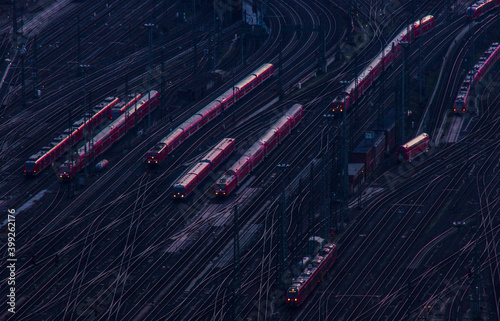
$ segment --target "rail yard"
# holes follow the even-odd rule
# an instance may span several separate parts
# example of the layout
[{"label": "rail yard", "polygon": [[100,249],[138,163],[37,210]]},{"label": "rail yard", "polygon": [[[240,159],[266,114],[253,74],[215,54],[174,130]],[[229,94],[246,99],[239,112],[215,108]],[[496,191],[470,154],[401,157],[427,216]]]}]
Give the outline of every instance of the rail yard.
[{"label": "rail yard", "polygon": [[500,224],[500,0],[282,0],[148,1],[14,0],[0,2],[0,260],[1,321],[141,320],[228,320],[500,320],[500,257],[497,237]]}]

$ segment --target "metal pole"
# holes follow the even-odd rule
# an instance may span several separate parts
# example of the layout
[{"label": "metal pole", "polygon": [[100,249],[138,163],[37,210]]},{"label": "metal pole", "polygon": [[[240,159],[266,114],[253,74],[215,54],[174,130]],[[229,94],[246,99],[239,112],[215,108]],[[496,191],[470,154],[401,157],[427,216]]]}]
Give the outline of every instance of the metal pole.
[{"label": "metal pole", "polygon": [[145,24],[145,27],[149,28],[149,59],[148,66],[149,64],[148,79],[148,128],[152,127],[151,126],[151,102],[150,98],[151,86],[151,82],[152,62],[152,34],[154,25],[151,21],[151,23]]},{"label": "metal pole", "polygon": [[239,301],[238,297],[241,284],[240,277],[240,253],[239,230],[239,224],[238,207],[236,204],[234,207],[234,249],[233,247],[234,255],[234,259],[233,294],[233,308],[234,316],[233,320],[237,320],[236,319],[239,313]]},{"label": "metal pole", "polygon": [[82,65],[84,76],[84,140],[85,138],[84,145],[84,155],[85,167],[84,172],[86,177],[88,176],[87,167],[87,162],[88,164],[87,157],[87,111],[86,102],[87,98],[86,91],[86,66]]},{"label": "metal pole", "polygon": [[339,231],[342,231],[344,227],[344,222],[347,216],[347,209],[348,193],[347,188],[348,190],[348,185],[347,180],[348,182],[347,164],[348,160],[347,141],[348,141],[346,123],[347,123],[346,116],[345,99],[342,114],[342,160],[341,169],[342,195],[340,217],[340,222]]}]

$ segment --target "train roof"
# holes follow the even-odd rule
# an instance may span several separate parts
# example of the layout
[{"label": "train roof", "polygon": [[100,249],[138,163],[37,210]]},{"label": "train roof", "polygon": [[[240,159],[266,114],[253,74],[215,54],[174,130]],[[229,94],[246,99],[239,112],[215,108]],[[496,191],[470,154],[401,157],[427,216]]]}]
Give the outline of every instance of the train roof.
[{"label": "train roof", "polygon": [[195,125],[203,119],[203,117],[198,114],[196,114],[190,117],[190,118],[180,125],[179,124],[179,128],[181,128],[185,131],[192,128]]},{"label": "train roof", "polygon": [[276,131],[273,124],[273,127],[267,131],[266,131],[264,135],[262,135],[259,139],[259,141],[263,144],[267,143],[274,135],[275,135]]},{"label": "train roof", "polygon": [[200,116],[205,117],[206,116],[220,105],[220,102],[216,100],[215,100],[211,102],[203,108],[199,110],[197,114],[202,115]]},{"label": "train roof", "polygon": [[273,65],[270,63],[265,63],[251,73],[254,75],[259,76],[266,71],[271,68],[273,68]]},{"label": "train roof", "polygon": [[179,187],[184,187],[191,181],[196,179],[197,175],[192,173],[187,173],[179,178],[174,184],[173,186],[174,188]]},{"label": "train roof", "polygon": [[254,156],[259,150],[264,149],[264,143],[260,140],[256,142],[244,153],[244,157],[245,156],[249,158]]},{"label": "train roof", "polygon": [[288,110],[289,111],[285,114],[291,117],[295,117],[297,114],[303,110],[303,106],[300,104],[295,104]]},{"label": "train roof", "polygon": [[233,173],[225,172],[216,182],[216,184],[226,184],[228,182],[233,180],[234,178]]},{"label": "train roof", "polygon": [[213,148],[216,149],[225,149],[229,146],[234,143],[235,139],[236,138],[224,138]]},{"label": "train roof", "polygon": [[203,157],[201,161],[210,163],[217,157],[227,149],[230,145],[234,143],[235,139],[233,138],[225,138],[215,146]]},{"label": "train roof", "polygon": [[[232,98],[233,94],[233,89],[232,87],[229,89],[218,97],[218,98],[215,99],[221,102],[221,103],[225,103],[227,100]],[[236,87],[234,91],[236,94]]]},{"label": "train roof", "polygon": [[235,83],[235,88],[239,90],[253,81],[258,77],[252,73],[251,75],[247,76],[236,84]]},{"label": "train roof", "polygon": [[273,124],[272,128],[276,130],[280,130],[284,125],[290,121],[291,116],[290,116],[287,114],[286,114],[281,117]]},{"label": "train roof", "polygon": [[238,161],[233,164],[228,171],[229,174],[235,174],[248,162],[249,158],[247,154],[246,153],[238,159]]},{"label": "train roof", "polygon": [[427,139],[428,139],[428,135],[427,133],[423,133],[418,136],[414,138],[402,146],[404,148],[409,148],[420,143],[422,140]]},{"label": "train roof", "polygon": [[210,166],[210,164],[206,162],[198,162],[194,164],[189,171],[190,174],[194,174],[198,175],[204,170]]},{"label": "train roof", "polygon": [[[166,145],[170,145],[172,142],[173,141],[179,137],[177,136],[183,135],[181,134],[185,131],[182,128],[178,127],[177,128],[172,131],[172,132],[163,139],[162,139],[161,143],[165,144]],[[164,147],[163,145],[162,149]]]}]

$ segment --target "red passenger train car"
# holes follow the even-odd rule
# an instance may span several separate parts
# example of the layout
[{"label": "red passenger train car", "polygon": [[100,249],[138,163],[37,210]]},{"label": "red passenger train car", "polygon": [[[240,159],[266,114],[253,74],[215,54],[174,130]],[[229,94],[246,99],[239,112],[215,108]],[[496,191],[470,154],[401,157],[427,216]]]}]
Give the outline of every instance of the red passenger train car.
[{"label": "red passenger train car", "polygon": [[429,15],[404,28],[370,63],[357,77],[354,81],[349,84],[343,92],[332,101],[331,105],[332,111],[341,112],[348,109],[355,99],[359,99],[376,80],[384,68],[384,71],[399,55],[402,49],[401,42],[410,42],[422,34],[427,32],[435,27],[435,21],[433,15]]},{"label": "red passenger train car", "polygon": [[239,82],[225,92],[207,105],[190,118],[176,128],[146,153],[146,161],[148,165],[158,165],[176,148],[185,140],[196,132],[226,109],[242,98],[255,88],[274,74],[274,65],[267,63],[261,66]]},{"label": "red passenger train car", "polygon": [[472,6],[467,8],[466,13],[467,16],[470,17],[475,20],[480,18],[499,6],[500,6],[500,0],[482,0],[477,2],[472,5]]},{"label": "red passenger train car", "polygon": [[132,108],[129,113],[125,113],[121,115],[109,125],[106,127],[93,138],[93,145],[90,141],[84,146],[78,149],[78,150],[72,161],[69,159],[62,164],[59,169],[60,178],[65,179],[69,179],[73,177],[85,166],[86,162],[90,161],[92,157],[96,157],[103,153],[109,148],[118,140],[123,137],[128,130],[134,127],[136,123],[146,116],[148,112],[149,101],[148,96],[151,100],[151,112],[155,109],[159,102],[159,95],[157,91],[153,90],[148,94],[145,94],[137,103],[136,108]]},{"label": "red passenger train car", "polygon": [[430,147],[430,139],[428,134],[424,133],[411,140],[407,143],[401,146],[396,149],[396,156],[397,160],[401,160],[401,161],[405,160],[410,162],[416,157],[423,153],[428,151]]},{"label": "red passenger train car", "polygon": [[253,169],[257,167],[264,158],[284,139],[303,117],[303,107],[299,104],[294,104],[285,115],[280,118],[258,141],[253,144],[229,170],[218,179],[215,185],[215,193],[219,196],[228,196],[249,174]]},{"label": "red passenger train car", "polygon": [[204,156],[201,160],[196,163],[183,175],[174,183],[173,190],[173,197],[182,199],[187,197],[197,185],[201,183],[206,178],[210,172],[214,171],[222,162],[225,159],[235,150],[235,139],[231,138],[225,138],[220,142]]},{"label": "red passenger train car", "polygon": [[98,126],[106,119],[110,117],[112,108],[118,103],[119,99],[114,97],[107,97],[104,101],[97,105],[93,109],[93,116],[89,115],[87,117],[87,122],[83,118],[73,123],[72,126],[57,137],[47,146],[43,147],[41,151],[33,155],[24,163],[24,173],[27,175],[36,175],[51,164],[63,154],[72,146],[78,143],[84,136],[85,125],[89,131],[90,130]]},{"label": "red passenger train car", "polygon": [[337,245],[331,243],[324,246],[298,278],[294,278],[286,294],[286,304],[290,306],[300,306],[314,289],[319,282],[321,282],[336,260],[337,256]]}]

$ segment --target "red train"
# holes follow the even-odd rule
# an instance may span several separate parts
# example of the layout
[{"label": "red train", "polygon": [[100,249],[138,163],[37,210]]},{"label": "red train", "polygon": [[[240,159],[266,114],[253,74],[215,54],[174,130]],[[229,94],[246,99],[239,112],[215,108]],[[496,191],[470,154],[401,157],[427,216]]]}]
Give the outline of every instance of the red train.
[{"label": "red train", "polygon": [[493,43],[490,47],[481,57],[476,65],[468,73],[461,86],[456,99],[454,103],[454,112],[459,113],[464,113],[470,110],[469,103],[470,95],[470,91],[473,86],[477,85],[489,70],[495,63],[499,59],[500,55],[500,45],[497,43]]},{"label": "red train", "polygon": [[399,160],[405,160],[410,162],[416,157],[423,153],[428,151],[430,147],[430,139],[428,134],[424,133],[411,140],[407,143],[401,146],[396,149],[396,158]]},{"label": "red train", "polygon": [[225,159],[235,150],[235,139],[231,138],[225,138],[211,150],[201,160],[196,163],[182,176],[176,182],[173,187],[173,198],[184,198],[188,196],[191,191],[207,177],[209,173],[213,171]]},{"label": "red train", "polygon": [[236,188],[263,159],[266,156],[275,148],[278,143],[281,143],[282,139],[287,136],[303,117],[303,107],[299,104],[294,104],[283,117],[282,117],[255,143],[244,153],[242,157],[215,183],[215,191],[216,195],[227,196]]},{"label": "red train", "polygon": [[148,165],[157,165],[163,161],[167,156],[185,140],[196,132],[202,127],[221,113],[221,112],[229,107],[274,74],[274,65],[267,63],[261,66],[235,85],[233,91],[232,87],[213,101],[203,108],[190,118],[180,125],[147,152],[146,159]]},{"label": "red train", "polygon": [[128,97],[130,99],[128,102],[122,101],[118,103],[112,108],[111,113],[111,119],[115,119],[121,115],[128,109],[133,106],[136,102],[138,102],[142,95],[140,94],[134,93],[136,94],[129,94]]},{"label": "red train", "polygon": [[131,108],[129,112],[121,115],[109,125],[106,127],[93,138],[93,151],[90,140],[86,145],[87,154],[85,158],[85,146],[79,148],[73,160],[67,160],[60,166],[59,171],[60,178],[69,179],[75,176],[85,165],[86,160],[90,161],[92,157],[96,157],[106,151],[115,142],[124,136],[127,131],[135,126],[135,124],[148,114],[149,96],[151,100],[151,112],[155,109],[159,102],[159,93],[153,89],[149,94],[145,94],[137,103],[136,108]]},{"label": "red train", "polygon": [[71,129],[66,129],[62,134],[57,137],[47,146],[43,147],[41,151],[31,156],[24,166],[24,173],[28,175],[36,175],[51,164],[69,149],[71,139],[71,145],[74,145],[80,141],[84,136],[85,123],[88,130],[96,127],[106,119],[110,117],[112,108],[118,103],[119,99],[114,97],[109,97],[93,108],[94,116],[88,115],[86,123],[83,118],[75,122],[71,127]]},{"label": "red train", "polygon": [[[412,41],[423,33],[425,33],[434,28],[435,24],[433,15],[429,15],[403,29],[372,61],[359,75],[356,80],[349,84],[343,92],[332,101],[331,105],[332,111],[342,112],[344,108],[348,109],[356,97],[357,100],[364,94],[370,85],[374,83],[384,68],[384,71],[399,55],[402,49],[401,42],[410,42]],[[357,87],[357,93],[354,92]]]},{"label": "red train", "polygon": [[467,8],[466,13],[467,17],[472,17],[472,19],[477,19],[486,14],[495,8],[499,6],[500,6],[500,0],[482,0],[475,3],[470,7]]},{"label": "red train", "polygon": [[322,280],[337,258],[337,246],[332,243],[325,245],[319,252],[304,271],[300,275],[299,277],[292,280],[292,283],[288,289],[286,295],[286,304],[290,306],[300,306],[318,283]]}]

